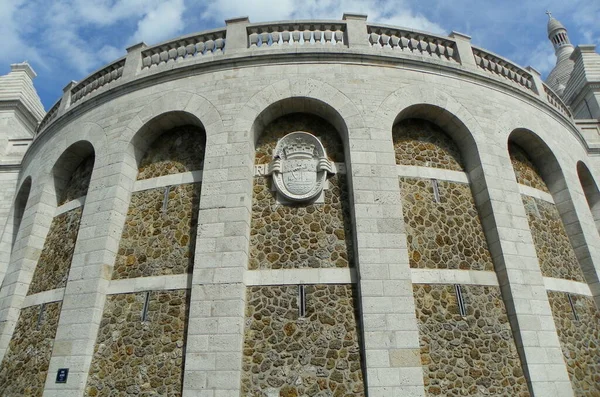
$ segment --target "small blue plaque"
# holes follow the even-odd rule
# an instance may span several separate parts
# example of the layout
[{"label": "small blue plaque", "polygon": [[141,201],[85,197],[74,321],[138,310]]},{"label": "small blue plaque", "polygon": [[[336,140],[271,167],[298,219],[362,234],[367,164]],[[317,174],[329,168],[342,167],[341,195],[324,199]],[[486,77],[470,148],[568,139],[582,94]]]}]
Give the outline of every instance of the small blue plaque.
[{"label": "small blue plaque", "polygon": [[61,368],[57,370],[56,382],[54,383],[66,383],[67,381],[69,369],[67,368]]}]

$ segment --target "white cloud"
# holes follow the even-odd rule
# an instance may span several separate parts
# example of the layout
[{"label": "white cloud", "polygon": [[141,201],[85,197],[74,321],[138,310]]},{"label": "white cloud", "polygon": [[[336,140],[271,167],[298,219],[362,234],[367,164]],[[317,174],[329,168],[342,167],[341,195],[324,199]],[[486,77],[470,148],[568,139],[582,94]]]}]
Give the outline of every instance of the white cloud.
[{"label": "white cloud", "polygon": [[524,64],[530,65],[540,72],[543,75],[545,75],[551,71],[554,67],[556,63],[556,57],[552,46],[545,42],[540,42],[534,50],[524,54],[525,60]]},{"label": "white cloud", "polygon": [[171,0],[158,5],[156,8],[149,10],[137,24],[137,29],[129,41],[129,44],[134,44],[138,42],[143,41],[149,44],[155,43],[169,38],[178,34],[183,30],[184,26],[182,15],[185,9],[183,0]]}]

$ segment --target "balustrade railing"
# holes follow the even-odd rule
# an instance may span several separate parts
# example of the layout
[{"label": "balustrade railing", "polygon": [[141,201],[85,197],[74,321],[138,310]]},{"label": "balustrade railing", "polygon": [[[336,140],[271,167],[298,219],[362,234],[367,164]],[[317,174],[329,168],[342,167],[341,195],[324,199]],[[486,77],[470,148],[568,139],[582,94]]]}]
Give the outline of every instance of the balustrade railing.
[{"label": "balustrade railing", "polygon": [[71,91],[71,104],[75,103],[92,92],[122,77],[124,65],[125,65],[125,58],[123,57],[91,75],[84,80],[73,87]]},{"label": "balustrade railing", "polygon": [[54,104],[46,114],[40,123],[37,130],[38,133],[42,130],[51,122],[55,119],[58,114],[58,112],[61,102],[62,98],[61,98]]},{"label": "balustrade railing", "polygon": [[312,21],[304,23],[298,22],[267,24],[269,25],[251,25],[247,28],[249,48],[255,48],[260,47],[264,48],[276,46],[297,45],[346,45],[344,35],[346,25],[343,23],[325,21],[321,22]]},{"label": "balustrade railing", "polygon": [[530,90],[532,89],[533,85],[532,77],[530,73],[518,66],[494,54],[479,48],[473,47],[473,54],[477,67],[490,73],[503,77],[520,85]]},{"label": "balustrade railing", "polygon": [[221,29],[219,30],[211,31],[179,38],[172,41],[159,44],[142,51],[142,69],[146,69],[155,67],[172,62],[178,62],[184,59],[201,56],[220,54],[224,52],[226,40],[226,30]]},{"label": "balustrade railing", "polygon": [[571,113],[560,97],[555,93],[547,86],[544,83],[544,91],[547,99],[550,104],[566,117],[571,118]]},{"label": "balustrade railing", "polygon": [[456,62],[456,55],[455,42],[450,38],[423,33],[405,30],[397,28],[382,26],[368,25],[367,28],[369,42],[373,48],[388,48],[393,50],[402,51],[419,55],[428,56],[446,61],[451,61]]}]

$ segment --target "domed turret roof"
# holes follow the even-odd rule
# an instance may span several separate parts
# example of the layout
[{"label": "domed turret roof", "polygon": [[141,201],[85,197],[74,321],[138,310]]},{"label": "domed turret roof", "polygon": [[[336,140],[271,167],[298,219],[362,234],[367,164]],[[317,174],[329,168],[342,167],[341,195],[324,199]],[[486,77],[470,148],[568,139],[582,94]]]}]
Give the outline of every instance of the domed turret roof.
[{"label": "domed turret roof", "polygon": [[550,17],[548,21],[547,28],[547,32],[550,37],[552,33],[557,30],[560,29],[566,30],[566,28],[562,25],[563,24],[553,17]]}]

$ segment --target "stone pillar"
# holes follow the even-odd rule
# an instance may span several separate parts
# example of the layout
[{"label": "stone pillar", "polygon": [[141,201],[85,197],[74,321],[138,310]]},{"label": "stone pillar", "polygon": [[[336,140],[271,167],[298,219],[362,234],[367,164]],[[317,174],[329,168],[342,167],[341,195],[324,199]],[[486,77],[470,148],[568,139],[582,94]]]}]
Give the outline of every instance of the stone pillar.
[{"label": "stone pillar", "polygon": [[137,74],[141,70],[142,62],[142,52],[147,46],[145,42],[141,42],[127,48],[127,54],[123,71],[122,79],[127,80],[133,80]]},{"label": "stone pillar", "polygon": [[[229,132],[230,138],[223,143],[222,137],[208,133],[198,222],[199,222],[191,290],[191,299],[184,374],[184,397],[201,396],[240,396],[242,350],[244,325],[245,295],[244,273],[247,268],[249,243],[252,195],[253,155],[250,142],[236,143],[236,132]],[[211,132],[211,127],[207,126],[206,131]]]},{"label": "stone pillar", "polygon": [[543,81],[541,77],[541,74],[536,69],[531,66],[527,66],[525,69],[530,72],[531,76],[532,76],[533,88],[534,92],[536,92],[539,97],[545,102],[547,102],[547,96],[544,90]]},{"label": "stone pillar", "polygon": [[352,175],[351,179],[358,255],[359,284],[363,324],[366,371],[366,383],[369,396],[424,396],[423,374],[421,366],[418,327],[416,318],[410,269],[394,150],[389,131],[379,130],[371,133],[372,139],[353,139],[350,131],[350,159],[348,163]]},{"label": "stone pillar", "polygon": [[232,54],[248,49],[248,34],[246,28],[249,22],[248,16],[244,16],[225,20],[227,30],[226,31],[226,36],[225,53]]},{"label": "stone pillar", "polygon": [[[44,396],[83,396],[94,351],[95,343],[103,312],[107,289],[109,285],[129,202],[132,187],[137,170],[123,161],[115,161],[109,164],[103,164],[104,158],[96,156],[96,162],[88,190],[81,220],[80,227],[63,300],[62,308],[47,377]],[[68,383],[60,384],[54,383],[59,368],[69,368]],[[120,151],[113,146],[107,152],[112,153]]]},{"label": "stone pillar", "polygon": [[475,68],[476,65],[471,45],[471,37],[467,35],[454,31],[452,31],[449,37],[454,39],[456,44],[456,50],[458,57],[458,61],[464,66],[469,66]]},{"label": "stone pillar", "polygon": [[345,38],[347,45],[351,48],[370,47],[370,44],[368,40],[368,35],[366,23],[367,15],[363,14],[344,13],[342,18],[346,23],[346,38]]},{"label": "stone pillar", "polygon": [[512,164],[505,147],[495,148],[489,143],[480,145],[482,165],[469,173],[474,196],[480,210],[480,214],[494,263],[516,343],[531,391],[535,397],[567,397],[573,394],[544,283],[521,195],[515,179]]},{"label": "stone pillar", "polygon": [[17,321],[23,301],[26,296],[54,214],[56,206],[56,202],[54,194],[48,191],[50,184],[43,181],[34,182],[20,226],[20,232],[13,247],[7,272],[0,291],[0,362],[5,355]]},{"label": "stone pillar", "polygon": [[70,81],[63,89],[63,95],[61,100],[60,103],[58,111],[58,116],[64,114],[71,104],[71,92],[72,88],[78,83],[75,81]]}]

